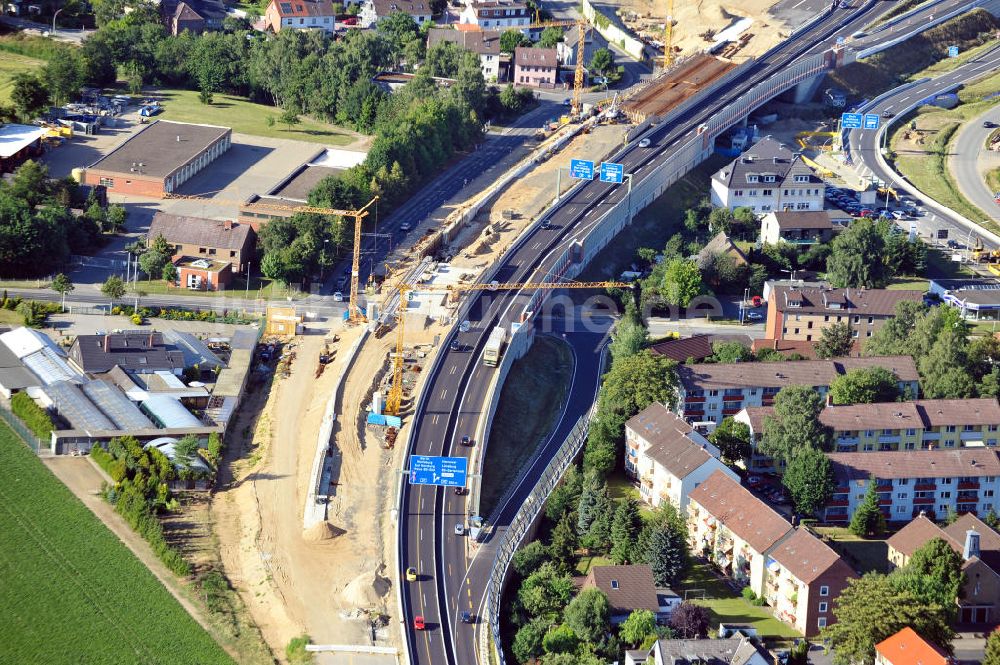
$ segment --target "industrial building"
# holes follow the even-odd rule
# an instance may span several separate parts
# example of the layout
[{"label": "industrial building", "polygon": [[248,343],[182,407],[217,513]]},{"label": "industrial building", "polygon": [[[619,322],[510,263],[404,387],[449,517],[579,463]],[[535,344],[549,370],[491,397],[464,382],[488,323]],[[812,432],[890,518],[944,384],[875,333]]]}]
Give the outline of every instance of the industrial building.
[{"label": "industrial building", "polygon": [[87,168],[83,177],[83,184],[105,186],[109,193],[135,195],[156,198],[164,198],[228,150],[231,145],[231,128],[160,120],[135,134],[114,150]]}]

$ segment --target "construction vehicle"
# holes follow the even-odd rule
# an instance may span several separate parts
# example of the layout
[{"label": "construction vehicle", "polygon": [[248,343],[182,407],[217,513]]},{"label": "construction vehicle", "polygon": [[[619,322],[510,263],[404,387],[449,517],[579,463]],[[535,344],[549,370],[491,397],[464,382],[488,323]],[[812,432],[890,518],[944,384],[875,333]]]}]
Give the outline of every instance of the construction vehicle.
[{"label": "construction vehicle", "polygon": [[379,197],[375,197],[365,205],[357,210],[341,210],[317,206],[301,205],[292,206],[258,201],[250,204],[244,201],[197,195],[184,195],[172,193],[168,193],[165,198],[171,199],[194,200],[216,205],[232,205],[283,211],[295,213],[309,213],[349,218],[354,218],[354,241],[351,271],[351,282],[347,323],[354,324],[364,322],[366,318],[358,303],[360,264],[360,245],[363,219],[368,216],[368,209],[377,202]]},{"label": "construction vehicle", "polygon": [[[396,313],[396,337],[395,352],[391,357],[393,365],[392,382],[386,398],[385,412],[390,415],[399,415],[402,403],[403,389],[404,348],[405,332],[405,305],[409,299],[409,294],[414,291],[450,292],[450,300],[455,302],[462,292],[506,290],[580,289],[605,288],[632,288],[633,284],[609,281],[599,282],[552,282],[517,283],[513,282],[502,283],[494,281],[489,283],[453,284],[437,286],[418,286],[402,283],[393,286],[399,291],[399,303]],[[502,351],[502,343],[497,351],[496,362],[499,362]],[[495,328],[488,340],[487,346],[494,340]],[[500,328],[505,338],[507,333]],[[489,363],[484,357],[484,362]]]},{"label": "construction vehicle", "polygon": [[981,263],[986,262],[993,264],[1000,263],[1000,249],[990,250],[986,249],[980,237],[976,235],[974,244],[972,248],[972,261]]}]

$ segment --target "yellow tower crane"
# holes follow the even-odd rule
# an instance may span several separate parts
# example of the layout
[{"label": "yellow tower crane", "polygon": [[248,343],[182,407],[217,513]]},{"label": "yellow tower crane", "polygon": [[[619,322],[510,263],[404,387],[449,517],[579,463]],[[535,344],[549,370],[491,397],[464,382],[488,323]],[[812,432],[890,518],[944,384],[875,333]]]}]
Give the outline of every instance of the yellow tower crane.
[{"label": "yellow tower crane", "polygon": [[664,55],[662,59],[663,69],[668,69],[673,63],[674,58],[672,38],[674,0],[668,0],[668,6],[664,29]]},{"label": "yellow tower crane", "polygon": [[450,300],[457,300],[462,292],[506,290],[538,290],[612,288],[630,288],[635,286],[631,283],[608,281],[596,281],[594,282],[564,282],[560,283],[538,282],[504,282],[419,286],[407,284],[400,284],[395,287],[399,293],[399,303],[396,314],[396,341],[393,362],[392,382],[385,403],[385,412],[390,415],[399,415],[402,402],[403,352],[405,334],[404,329],[405,311],[410,291],[450,292]]},{"label": "yellow tower crane", "polygon": [[358,303],[358,287],[360,268],[360,244],[363,219],[369,215],[368,210],[378,199],[377,195],[364,206],[357,210],[342,210],[310,205],[286,205],[259,201],[251,203],[230,199],[169,193],[166,199],[193,200],[215,205],[235,205],[239,207],[258,208],[296,213],[309,213],[336,216],[354,219],[354,240],[348,322],[353,323],[365,322],[365,317]]}]

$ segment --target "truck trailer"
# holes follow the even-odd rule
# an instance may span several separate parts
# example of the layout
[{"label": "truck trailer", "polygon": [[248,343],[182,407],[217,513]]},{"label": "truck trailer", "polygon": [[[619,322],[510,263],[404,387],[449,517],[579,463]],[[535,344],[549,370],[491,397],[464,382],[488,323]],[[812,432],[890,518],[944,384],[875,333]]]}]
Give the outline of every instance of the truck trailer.
[{"label": "truck trailer", "polygon": [[484,349],[483,356],[483,361],[486,366],[495,367],[497,366],[502,355],[506,341],[506,329],[502,326],[497,326],[491,332]]}]

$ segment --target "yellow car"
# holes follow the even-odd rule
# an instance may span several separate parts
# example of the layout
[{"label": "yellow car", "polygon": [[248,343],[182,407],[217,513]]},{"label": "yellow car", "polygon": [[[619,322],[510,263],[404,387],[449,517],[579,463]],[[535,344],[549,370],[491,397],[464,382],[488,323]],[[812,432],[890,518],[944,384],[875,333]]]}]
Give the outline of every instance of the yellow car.
[{"label": "yellow car", "polygon": [[417,581],[417,573],[415,567],[407,567],[405,574],[406,580],[409,582]]}]

